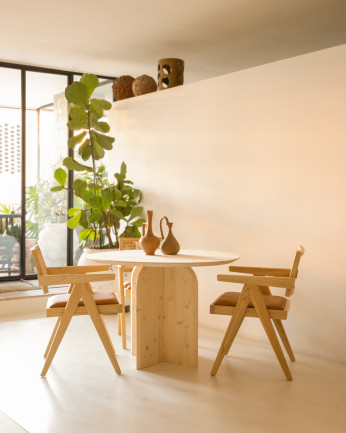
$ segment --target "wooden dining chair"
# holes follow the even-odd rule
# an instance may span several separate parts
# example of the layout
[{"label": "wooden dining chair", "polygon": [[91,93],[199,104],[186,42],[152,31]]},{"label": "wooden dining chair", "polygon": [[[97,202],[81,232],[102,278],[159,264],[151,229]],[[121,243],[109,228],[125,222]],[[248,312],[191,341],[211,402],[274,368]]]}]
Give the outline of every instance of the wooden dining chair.
[{"label": "wooden dining chair", "polygon": [[[125,308],[125,297],[131,297],[131,281],[125,282],[124,279],[124,274],[132,271],[134,267],[128,266],[118,266],[118,288],[120,299],[122,306],[122,312],[118,316],[118,334],[122,336],[122,347],[126,350],[126,331]],[[139,238],[119,238],[119,250],[133,250],[140,249],[139,242]]]},{"label": "wooden dining chair", "polygon": [[[232,316],[215,361],[211,371],[212,376],[216,375],[224,356],[228,353],[240,327],[245,317],[256,317],[260,319],[266,333],[287,380],[293,380],[273,325],[274,324],[291,361],[296,361],[282,322],[287,319],[290,302],[287,298],[291,296],[294,292],[300,259],[305,250],[299,245],[295,256],[292,268],[274,268],[230,266],[229,270],[233,272],[244,273],[253,275],[218,275],[218,281],[244,284],[241,292],[227,292],[218,297],[210,306],[210,313]],[[285,296],[273,296],[269,287],[286,288]]]},{"label": "wooden dining chair", "polygon": [[37,244],[30,250],[37,270],[39,284],[42,288],[44,293],[49,294],[49,285],[60,285],[69,284],[68,293],[51,296],[47,302],[46,313],[47,317],[58,317],[57,321],[44,354],[46,360],[40,376],[45,376],[51,364],[59,346],[71,320],[73,315],[90,315],[91,318],[115,371],[119,374],[121,373],[115,354],[115,350],[101,314],[114,314],[122,311],[122,306],[119,302],[115,293],[109,292],[97,292],[93,293],[90,284],[92,282],[114,280],[116,275],[112,274],[88,274],[92,272],[109,271],[109,265],[85,266],[46,267],[40,248]]}]

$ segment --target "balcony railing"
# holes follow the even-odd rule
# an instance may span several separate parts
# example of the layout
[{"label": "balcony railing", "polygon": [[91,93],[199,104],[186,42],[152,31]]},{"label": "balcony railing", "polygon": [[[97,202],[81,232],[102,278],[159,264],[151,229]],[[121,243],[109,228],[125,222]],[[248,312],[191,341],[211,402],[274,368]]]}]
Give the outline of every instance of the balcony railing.
[{"label": "balcony railing", "polygon": [[21,214],[9,213],[11,214],[0,214],[0,273],[5,273],[11,276],[12,272],[19,273],[20,267],[20,244],[19,246],[20,238]]}]

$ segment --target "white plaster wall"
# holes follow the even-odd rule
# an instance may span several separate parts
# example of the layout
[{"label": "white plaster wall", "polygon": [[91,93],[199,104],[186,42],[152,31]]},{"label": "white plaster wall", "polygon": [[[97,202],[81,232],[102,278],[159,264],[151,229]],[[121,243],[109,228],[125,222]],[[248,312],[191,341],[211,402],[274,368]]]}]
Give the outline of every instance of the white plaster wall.
[{"label": "white plaster wall", "polygon": [[[346,44],[337,47],[179,87],[114,103],[110,114],[111,132],[116,138],[116,146],[110,158],[110,169],[116,170],[124,159],[127,163],[129,176],[143,192],[143,203],[146,209],[153,209],[156,218],[154,227],[158,235],[158,218],[166,214],[174,223],[173,231],[183,248],[213,249],[238,252],[241,257],[237,264],[290,267],[298,244],[305,245],[306,253],[302,260],[296,292],[292,300],[287,330],[294,348],[321,357],[345,362],[346,296],[345,266],[346,220]],[[229,269],[225,267],[197,269],[199,281],[199,324],[224,330],[229,318],[209,315],[209,304],[223,291],[235,289],[230,284],[217,282],[216,275]],[[265,339],[264,331],[255,319],[246,319],[240,333],[251,338]]]}]

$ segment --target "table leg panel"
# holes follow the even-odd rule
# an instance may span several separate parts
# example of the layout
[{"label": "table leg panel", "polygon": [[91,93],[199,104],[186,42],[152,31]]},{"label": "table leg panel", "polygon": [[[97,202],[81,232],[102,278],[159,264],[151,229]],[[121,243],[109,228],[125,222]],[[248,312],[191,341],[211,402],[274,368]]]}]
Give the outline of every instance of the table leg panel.
[{"label": "table leg panel", "polygon": [[132,277],[133,294],[132,305],[132,353],[137,355],[136,364],[138,369],[144,368],[160,362],[165,361],[193,367],[197,367],[198,361],[198,285],[196,276],[192,268],[167,268],[139,267],[134,270]]},{"label": "table leg panel", "polygon": [[161,329],[161,352],[160,356],[162,361],[170,362],[193,367],[197,367],[198,361],[198,287],[196,275],[191,268],[175,268],[164,268],[163,314]]},{"label": "table leg panel", "polygon": [[160,349],[160,338],[163,310],[163,276],[164,272],[163,268],[148,268],[142,267],[138,275],[135,291],[136,315],[136,365],[138,370],[155,364],[161,362]]}]

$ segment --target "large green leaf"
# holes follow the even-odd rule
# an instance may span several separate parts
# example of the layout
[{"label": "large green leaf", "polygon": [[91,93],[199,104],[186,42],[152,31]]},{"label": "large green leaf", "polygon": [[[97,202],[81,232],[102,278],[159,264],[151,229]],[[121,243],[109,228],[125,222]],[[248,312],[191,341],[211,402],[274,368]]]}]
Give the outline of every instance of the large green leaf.
[{"label": "large green leaf", "polygon": [[98,105],[93,103],[94,102],[90,102],[90,112],[92,116],[91,117],[92,121],[96,121],[96,122],[100,119],[104,117],[104,113],[102,108]]},{"label": "large green leaf", "polygon": [[68,216],[71,217],[75,215],[76,213],[82,211],[78,208],[70,208],[68,211]]},{"label": "large green leaf", "polygon": [[65,188],[62,186],[57,186],[53,187],[49,190],[52,192],[58,192],[63,190]]},{"label": "large green leaf", "polygon": [[93,154],[95,160],[98,160],[104,157],[105,153],[104,149],[99,145],[97,141],[94,141],[92,146]]},{"label": "large green leaf", "polygon": [[87,133],[85,132],[87,131],[84,131],[80,133],[69,138],[68,141],[68,146],[73,149],[76,145],[81,143],[84,139]]},{"label": "large green leaf", "polygon": [[90,103],[94,104],[105,110],[109,110],[112,106],[112,105],[109,101],[102,99],[98,99],[94,98],[90,100]]},{"label": "large green leaf", "polygon": [[88,203],[92,208],[96,208],[97,209],[102,210],[102,202],[101,197],[95,196],[93,196],[89,198]]},{"label": "large green leaf", "polygon": [[103,117],[103,110],[108,110],[112,107],[111,103],[103,99],[96,99],[94,98],[90,100],[90,109],[91,109],[96,113],[99,118]]},{"label": "large green leaf", "polygon": [[88,119],[88,115],[86,111],[82,108],[79,106],[69,104],[69,114],[72,120],[73,119],[86,120]]},{"label": "large green leaf", "polygon": [[114,202],[116,200],[121,200],[122,196],[122,195],[121,191],[115,188],[114,187],[112,191],[113,193],[113,198]]},{"label": "large green leaf", "polygon": [[113,193],[111,189],[109,188],[107,188],[101,191],[102,205],[102,209],[104,210],[108,210],[113,200]]},{"label": "large green leaf", "polygon": [[125,201],[121,200],[117,200],[115,203],[115,204],[117,207],[126,208],[127,204]]},{"label": "large green leaf", "polygon": [[121,213],[120,211],[116,209],[112,209],[111,213],[116,219],[121,220],[123,217],[122,211]]},{"label": "large green leaf", "polygon": [[137,220],[131,223],[133,225],[137,227],[142,227],[143,223],[147,222],[146,221],[145,219],[137,219]]},{"label": "large green leaf", "polygon": [[94,129],[103,133],[108,133],[110,130],[110,126],[105,122],[92,122],[91,125]]},{"label": "large green leaf", "polygon": [[134,208],[133,208],[130,215],[129,221],[130,221],[135,218],[141,215],[143,211],[143,207],[139,206]]},{"label": "large green leaf", "polygon": [[80,82],[74,82],[69,86],[65,89],[65,93],[66,99],[70,102],[83,108],[83,109],[87,109],[89,101],[88,94],[87,90],[84,84]]},{"label": "large green leaf", "polygon": [[127,168],[125,162],[122,162],[121,167],[120,174],[126,178]]},{"label": "large green leaf", "polygon": [[79,224],[81,226],[84,228],[88,228],[89,226],[87,216],[87,211],[83,210],[82,210],[80,219]]},{"label": "large green leaf", "polygon": [[102,219],[103,215],[101,211],[97,210],[93,210],[89,217],[89,223],[99,222]]},{"label": "large green leaf", "polygon": [[78,213],[77,211],[74,216],[70,218],[67,222],[67,226],[71,229],[73,229],[77,227],[78,226],[81,214],[81,210],[80,209]]},{"label": "large green leaf", "polygon": [[85,162],[86,161],[90,158],[92,151],[92,150],[89,139],[86,139],[81,145],[78,150],[79,156],[80,154],[82,158]]},{"label": "large green leaf", "polygon": [[119,187],[120,189],[124,180],[124,176],[119,173],[115,173],[114,176],[117,180],[119,184]]},{"label": "large green leaf", "polygon": [[70,170],[81,171],[85,171],[92,172],[92,168],[79,163],[76,161],[71,157],[68,157],[63,160],[63,164]]},{"label": "large green leaf", "polygon": [[98,142],[105,150],[111,150],[113,147],[112,143],[113,143],[115,139],[112,137],[102,134],[99,133],[95,131],[92,131],[91,134],[93,136],[93,140]]},{"label": "large green leaf", "polygon": [[141,197],[141,193],[138,189],[134,189],[130,194],[130,197],[131,199],[137,201],[135,202],[139,202],[139,201]]},{"label": "large green leaf", "polygon": [[75,130],[86,129],[88,128],[88,124],[87,120],[83,119],[71,119],[67,124],[69,130]]},{"label": "large green leaf", "polygon": [[76,179],[73,184],[73,188],[75,195],[79,196],[77,197],[82,197],[83,193],[87,187],[87,182],[81,179]]},{"label": "large green leaf", "polygon": [[93,189],[97,190],[102,188],[102,185],[96,183],[90,182],[88,185],[88,187]]},{"label": "large green leaf", "polygon": [[80,80],[80,81],[85,87],[87,91],[87,95],[89,99],[90,98],[92,94],[99,84],[99,81],[97,76],[93,74],[89,74],[85,73],[86,74],[83,74]]},{"label": "large green leaf", "polygon": [[81,240],[92,239],[92,235],[93,233],[94,235],[93,239],[94,237],[95,239],[95,233],[93,229],[89,228],[86,228],[80,232],[79,235],[79,236]]},{"label": "large green leaf", "polygon": [[54,173],[54,177],[56,180],[60,185],[60,186],[65,187],[67,176],[67,174],[65,170],[61,168],[58,168]]},{"label": "large green leaf", "polygon": [[93,193],[87,189],[82,193],[81,197],[87,204],[92,196],[93,198]]}]

